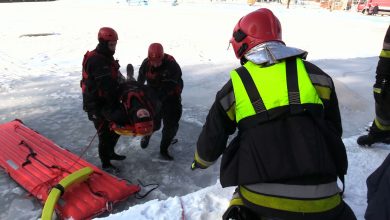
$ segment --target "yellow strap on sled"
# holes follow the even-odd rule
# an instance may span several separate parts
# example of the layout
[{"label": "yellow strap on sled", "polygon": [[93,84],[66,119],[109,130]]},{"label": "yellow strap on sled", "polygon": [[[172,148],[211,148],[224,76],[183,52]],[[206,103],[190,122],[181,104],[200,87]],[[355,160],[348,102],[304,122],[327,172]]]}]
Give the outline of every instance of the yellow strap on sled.
[{"label": "yellow strap on sled", "polygon": [[59,198],[63,193],[67,189],[71,186],[84,181],[88,179],[91,174],[93,173],[93,169],[89,167],[85,167],[72,173],[61,180],[57,186],[53,187],[49,194],[44,206],[42,213],[41,219],[44,220],[51,220],[53,215],[54,209],[55,206]]}]

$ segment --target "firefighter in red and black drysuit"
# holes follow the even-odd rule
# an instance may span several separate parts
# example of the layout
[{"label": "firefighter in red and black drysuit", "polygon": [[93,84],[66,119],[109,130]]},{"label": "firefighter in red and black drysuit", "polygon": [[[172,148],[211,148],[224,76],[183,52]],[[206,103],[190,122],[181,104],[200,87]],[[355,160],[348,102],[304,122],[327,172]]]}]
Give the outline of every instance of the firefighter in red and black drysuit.
[{"label": "firefighter in red and black drysuit", "polygon": [[[146,80],[146,85],[152,89],[161,103],[161,111],[155,116],[154,130],[159,130],[161,126],[161,119],[163,123],[162,136],[160,146],[160,153],[163,159],[169,160],[173,160],[173,158],[169,153],[168,149],[179,128],[179,123],[182,113],[181,94],[183,87],[182,72],[180,67],[174,58],[174,57],[168,54],[164,53],[163,46],[159,43],[152,43],[148,49],[148,57],[144,59],[140,67],[137,80],[140,84],[144,84]],[[141,147],[145,148],[149,145],[150,136],[144,136],[141,141]]]},{"label": "firefighter in red and black drysuit", "polygon": [[125,79],[119,71],[119,62],[113,58],[115,51],[118,38],[117,32],[113,29],[109,27],[102,27],[98,33],[98,38],[99,42],[95,50],[89,51],[84,55],[81,85],[83,93],[83,109],[87,112],[89,120],[93,122],[98,133],[99,141],[98,149],[103,169],[110,172],[117,172],[120,170],[111,164],[110,160],[123,160],[127,157],[115,153],[114,148],[120,136],[110,129],[109,123],[114,122],[118,124],[123,124],[126,117],[120,106],[119,99],[119,83]]},{"label": "firefighter in red and black drysuit", "polygon": [[[220,182],[223,187],[238,186],[228,209],[222,219],[325,220],[352,220],[357,219],[349,206],[343,201],[337,182],[337,177],[343,180],[347,169],[347,157],[345,147],[341,139],[342,127],[337,97],[332,79],[318,67],[304,60],[308,52],[287,46],[283,42],[280,22],[269,9],[261,8],[242,17],[234,28],[231,43],[237,58],[241,61],[242,66],[231,71],[229,80],[217,94],[198,139],[192,169],[209,167],[223,154],[220,171]],[[237,134],[226,148],[229,135],[234,133],[238,127]]]},{"label": "firefighter in red and black drysuit", "polygon": [[383,48],[379,56],[379,59],[376,71],[376,80],[373,88],[375,103],[375,110],[376,116],[371,126],[367,135],[360,136],[357,140],[358,145],[365,145],[369,146],[374,143],[381,142],[390,144],[390,26],[389,26],[386,33],[383,44]]}]

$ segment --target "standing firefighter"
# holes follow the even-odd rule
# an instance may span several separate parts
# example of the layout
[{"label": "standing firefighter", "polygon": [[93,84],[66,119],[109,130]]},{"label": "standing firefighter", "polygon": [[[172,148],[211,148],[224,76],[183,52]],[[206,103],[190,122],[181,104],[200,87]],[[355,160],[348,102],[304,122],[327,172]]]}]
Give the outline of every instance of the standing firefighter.
[{"label": "standing firefighter", "polygon": [[98,133],[99,141],[98,149],[103,169],[109,172],[119,172],[118,168],[112,165],[110,160],[124,160],[126,157],[115,153],[114,148],[120,136],[110,129],[109,122],[115,122],[118,124],[124,124],[123,120],[127,116],[121,110],[119,99],[119,82],[124,81],[123,77],[119,71],[119,62],[113,58],[115,51],[118,38],[117,32],[113,29],[109,27],[102,27],[98,33],[98,37],[99,43],[95,50],[87,52],[84,56],[82,78],[81,84],[83,95],[83,109],[87,112],[89,120],[93,122]]},{"label": "standing firefighter", "polygon": [[[352,220],[356,219],[350,207],[343,201],[337,183],[338,175],[342,181],[347,169],[347,160],[345,148],[341,139],[342,128],[337,99],[332,79],[318,67],[304,60],[308,53],[302,50],[285,46],[282,38],[280,22],[269,9],[261,8],[242,17],[234,28],[231,43],[237,58],[241,61],[242,66],[230,72],[231,78],[217,94],[198,140],[192,169],[210,167],[223,152],[220,174],[222,187],[238,186],[228,209],[222,218],[226,219],[333,220]],[[228,136],[233,134],[238,127],[237,135],[226,148]]]},{"label": "standing firefighter", "polygon": [[375,108],[376,116],[369,130],[369,133],[358,138],[356,142],[360,145],[366,145],[370,146],[371,144],[379,142],[390,143],[390,25],[385,36],[383,45],[383,49],[380,54],[378,63],[376,71],[376,80],[374,86],[373,85],[375,104]]},{"label": "standing firefighter", "polygon": [[[160,145],[160,153],[164,160],[173,160],[173,157],[169,154],[168,149],[179,128],[179,122],[182,113],[181,94],[183,87],[182,75],[181,68],[175,60],[174,57],[168,54],[164,53],[163,46],[159,43],[153,43],[149,46],[148,53],[148,57],[143,62],[140,67],[137,81],[141,84],[147,83],[147,86],[153,90],[161,103],[161,111],[156,115],[155,119],[154,130],[160,129],[161,125],[161,119],[163,122],[162,137]],[[141,148],[147,148],[151,136],[144,136],[141,141]]]}]

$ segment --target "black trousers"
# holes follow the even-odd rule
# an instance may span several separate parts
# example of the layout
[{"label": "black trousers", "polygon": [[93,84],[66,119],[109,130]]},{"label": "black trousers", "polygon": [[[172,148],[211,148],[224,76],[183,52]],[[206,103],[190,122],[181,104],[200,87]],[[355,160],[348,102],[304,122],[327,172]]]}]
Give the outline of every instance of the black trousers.
[{"label": "black trousers", "polygon": [[98,145],[98,150],[99,156],[103,166],[106,165],[110,164],[110,158],[114,153],[114,149],[117,143],[120,136],[110,129],[108,121],[101,118],[97,118],[92,120],[96,129],[98,133],[99,144]]},{"label": "black trousers", "polygon": [[[375,106],[376,121],[382,126],[389,127],[390,125],[390,90],[389,85],[388,85],[383,88],[381,88],[381,93],[378,93],[374,92]],[[379,131],[389,131],[386,127],[386,129],[379,127]]]},{"label": "black trousers", "polygon": [[182,109],[181,98],[180,96],[172,96],[167,98],[162,102],[160,111],[156,116],[154,122],[154,131],[161,129],[161,122],[163,123],[162,136],[160,147],[160,151],[166,151],[170,145],[178,130],[179,126],[179,121],[181,117],[182,113]]}]

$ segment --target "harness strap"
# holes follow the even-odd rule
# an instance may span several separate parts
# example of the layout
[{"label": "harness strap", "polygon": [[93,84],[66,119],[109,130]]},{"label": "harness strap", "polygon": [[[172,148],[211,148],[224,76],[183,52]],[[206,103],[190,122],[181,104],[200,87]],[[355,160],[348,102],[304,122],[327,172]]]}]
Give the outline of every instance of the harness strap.
[{"label": "harness strap", "polygon": [[29,152],[29,153],[25,159],[25,162],[22,163],[22,167],[27,166],[25,165],[31,164],[31,161],[29,159],[30,157],[35,158],[36,154],[37,155],[29,145],[22,140],[19,144],[20,145],[22,145],[28,148]]},{"label": "harness strap", "polygon": [[248,71],[245,67],[241,66],[241,67],[236,69],[237,72],[242,81],[245,88],[250,99],[254,109],[257,115],[258,114],[264,112],[268,111],[267,110],[262,99],[254,82]]},{"label": "harness strap", "polygon": [[291,114],[298,114],[303,112],[304,110],[302,105],[301,104],[299,89],[298,79],[298,75],[296,62],[296,58],[295,57],[286,59],[286,75],[288,94],[290,110]]}]

